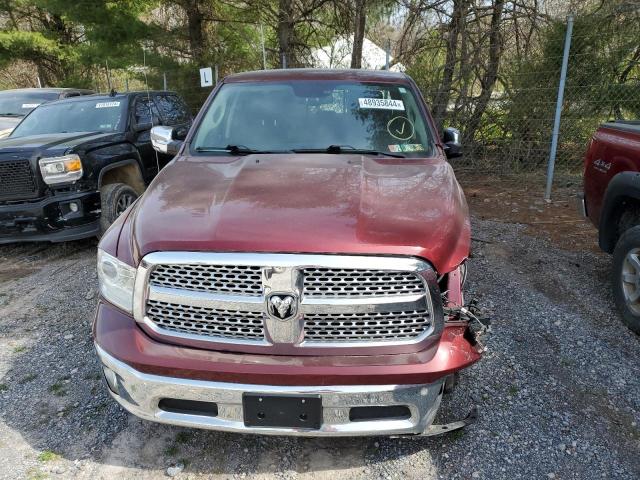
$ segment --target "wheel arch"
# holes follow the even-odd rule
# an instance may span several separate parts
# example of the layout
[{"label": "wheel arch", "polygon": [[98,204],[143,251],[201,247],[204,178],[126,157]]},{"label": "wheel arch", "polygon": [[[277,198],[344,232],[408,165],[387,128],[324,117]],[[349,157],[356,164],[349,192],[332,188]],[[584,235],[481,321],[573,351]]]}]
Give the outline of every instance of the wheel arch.
[{"label": "wheel arch", "polygon": [[139,163],[133,159],[127,159],[107,165],[100,170],[98,181],[98,188],[101,188],[105,185],[113,183],[123,183],[130,186],[140,195],[144,192],[146,186]]},{"label": "wheel arch", "polygon": [[622,172],[613,177],[606,189],[603,201],[599,224],[599,244],[602,250],[608,253],[612,253],[618,240],[624,231],[631,225],[623,220],[626,216],[637,217],[638,224],[640,224],[640,173],[634,172]]}]

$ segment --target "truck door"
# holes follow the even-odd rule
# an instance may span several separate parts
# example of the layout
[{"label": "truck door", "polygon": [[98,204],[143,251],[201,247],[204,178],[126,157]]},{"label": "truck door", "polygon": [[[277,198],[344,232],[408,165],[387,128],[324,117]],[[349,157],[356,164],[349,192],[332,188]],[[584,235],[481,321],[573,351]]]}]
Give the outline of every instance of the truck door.
[{"label": "truck door", "polygon": [[161,125],[160,116],[157,107],[153,101],[153,97],[145,94],[137,96],[133,108],[134,121],[133,125],[135,144],[141,157],[145,172],[144,174],[147,181],[153,178],[166,163],[166,155],[157,154],[152,146],[150,138],[150,131],[152,126]]}]

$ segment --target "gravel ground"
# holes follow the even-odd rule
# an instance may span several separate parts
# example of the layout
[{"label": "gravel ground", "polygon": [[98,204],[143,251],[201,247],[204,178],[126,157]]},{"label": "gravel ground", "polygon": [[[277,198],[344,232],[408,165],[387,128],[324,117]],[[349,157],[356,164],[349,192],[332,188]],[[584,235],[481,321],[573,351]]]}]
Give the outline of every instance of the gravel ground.
[{"label": "gravel ground", "polygon": [[474,403],[480,408],[479,422],[463,431],[427,439],[309,439],[245,436],[187,429],[144,422],[127,414],[106,394],[92,346],[90,327],[96,299],[95,241],[50,246],[41,244],[0,247],[0,478],[161,478],[170,474],[180,478],[367,478],[431,479],[604,478],[640,478],[640,339],[623,327],[613,307],[608,279],[609,259],[606,255],[562,250],[527,234],[517,225],[475,219],[469,298],[475,298],[494,318],[485,359],[463,373],[458,390],[444,400],[440,421],[463,417]]}]

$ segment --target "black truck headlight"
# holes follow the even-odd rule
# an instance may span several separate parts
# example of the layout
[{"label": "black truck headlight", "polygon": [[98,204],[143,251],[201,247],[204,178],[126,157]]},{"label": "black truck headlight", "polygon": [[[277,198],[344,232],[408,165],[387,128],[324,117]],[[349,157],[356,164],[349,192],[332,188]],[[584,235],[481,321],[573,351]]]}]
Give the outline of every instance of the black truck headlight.
[{"label": "black truck headlight", "polygon": [[79,156],[75,154],[71,154],[58,157],[46,157],[39,160],[40,171],[45,182],[50,185],[73,182],[81,178],[83,174],[82,162]]},{"label": "black truck headlight", "polygon": [[130,313],[132,312],[133,302],[133,297],[136,269],[110,255],[101,249],[98,249],[97,266],[99,286],[102,296],[109,302]]}]

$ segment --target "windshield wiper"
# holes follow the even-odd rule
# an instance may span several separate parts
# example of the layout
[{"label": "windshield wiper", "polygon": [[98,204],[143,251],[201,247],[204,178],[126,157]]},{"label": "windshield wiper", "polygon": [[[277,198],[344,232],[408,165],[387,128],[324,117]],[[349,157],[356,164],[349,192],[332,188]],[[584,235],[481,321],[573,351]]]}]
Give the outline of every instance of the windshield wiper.
[{"label": "windshield wiper", "polygon": [[370,155],[378,155],[399,158],[405,158],[405,155],[398,153],[392,153],[371,149],[361,149],[353,147],[349,145],[330,145],[329,147],[322,149],[293,149],[292,151],[296,153],[326,153],[335,154],[350,153]]},{"label": "windshield wiper", "polygon": [[262,150],[249,148],[245,146],[241,145],[228,145],[225,147],[196,147],[196,152],[227,152],[236,155],[259,154],[284,153],[291,153],[287,150]]}]

